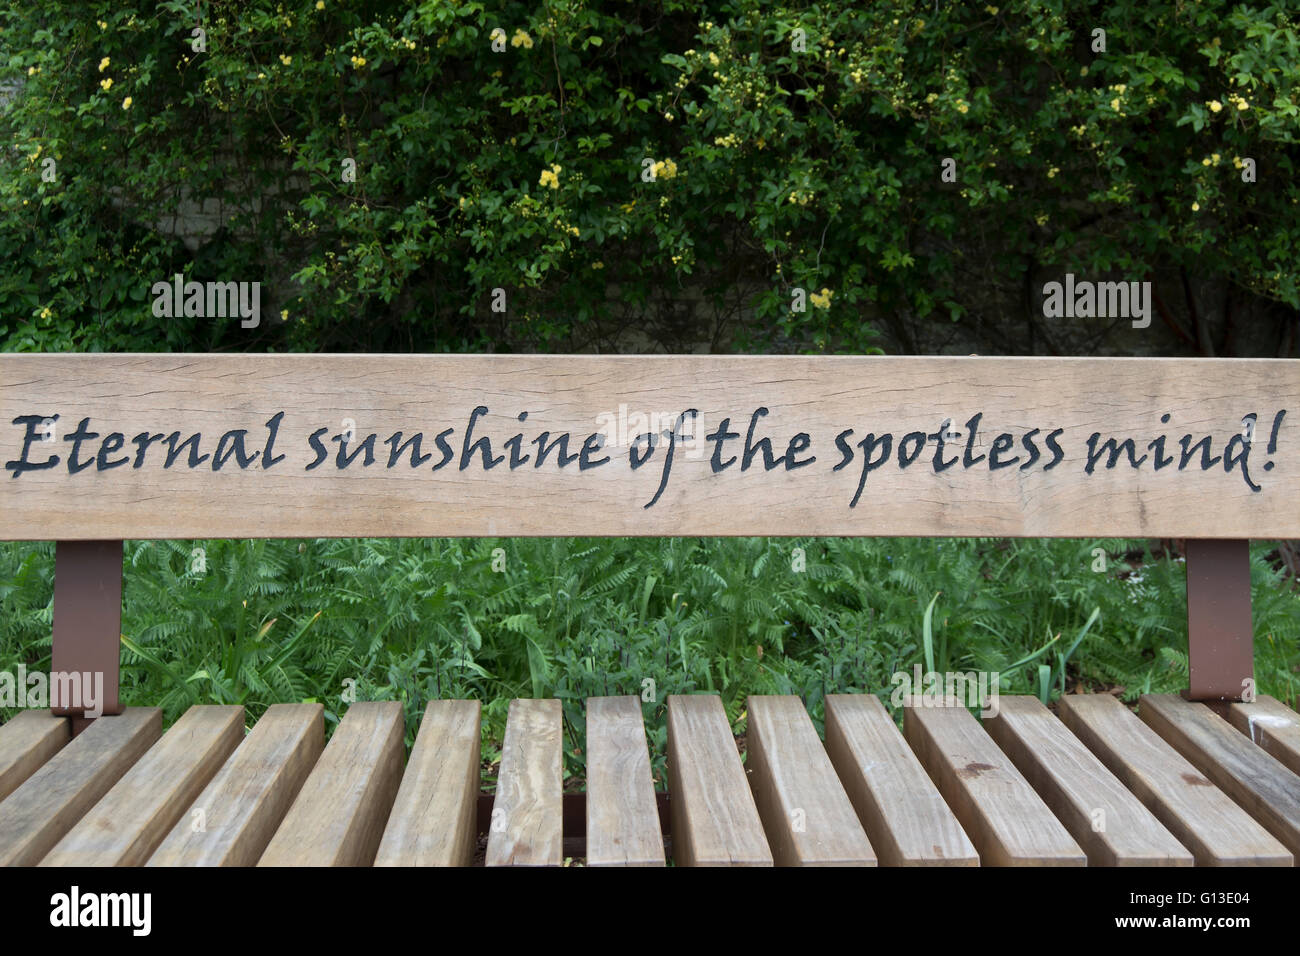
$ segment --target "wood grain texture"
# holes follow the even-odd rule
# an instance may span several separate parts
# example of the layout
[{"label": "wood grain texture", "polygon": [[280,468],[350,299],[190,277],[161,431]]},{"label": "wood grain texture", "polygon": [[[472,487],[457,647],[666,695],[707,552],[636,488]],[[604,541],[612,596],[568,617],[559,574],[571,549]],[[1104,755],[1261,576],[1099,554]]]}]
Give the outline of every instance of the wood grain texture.
[{"label": "wood grain texture", "polygon": [[252,866],[257,862],[322,752],[324,744],[323,706],[317,703],[271,705],[193,804],[190,813],[180,818],[148,861],[147,866]]},{"label": "wood grain texture", "polygon": [[372,864],[403,773],[405,723],[402,704],[396,700],[352,703],[260,859],[258,866],[368,866]]},{"label": "wood grain texture", "polygon": [[244,707],[194,705],[167,732],[70,831],[41,862],[43,866],[142,866],[244,738]]},{"label": "wood grain texture", "polygon": [[1300,859],[1300,777],[1244,737],[1227,722],[1203,704],[1186,700],[1176,695],[1146,694],[1139,699],[1139,717],[1245,810],[1286,847],[1294,857]]},{"label": "wood grain texture", "polygon": [[563,864],[562,801],[562,708],[559,700],[514,699],[510,703],[489,833],[485,866],[559,866]]},{"label": "wood grain texture", "polygon": [[1238,729],[1294,773],[1300,774],[1300,715],[1273,697],[1261,694],[1253,703],[1232,703],[1229,708],[1229,721]]},{"label": "wood grain texture", "polygon": [[875,695],[826,695],[826,750],[879,859],[880,866],[979,866],[978,854],[943,798],[907,744],[887,709]]},{"label": "wood grain texture", "polygon": [[24,710],[0,727],[0,802],[4,799],[69,742],[71,735],[68,718],[53,715],[49,710]]},{"label": "wood grain texture", "polygon": [[671,695],[667,698],[667,748],[673,861],[678,866],[773,866],[774,861],[724,709],[717,694]]},{"label": "wood grain texture", "polygon": [[1291,866],[1292,854],[1206,777],[1113,696],[1103,694],[1062,696],[1058,708],[1063,722],[1156,817],[1193,855],[1198,866],[1235,866],[1246,865]]},{"label": "wood grain texture", "polygon": [[1084,852],[967,709],[959,704],[936,706],[904,704],[904,735],[966,831],[985,866],[1084,866],[1087,861]]},{"label": "wood grain texture", "polygon": [[[0,539],[378,536],[623,535],[783,535],[1300,537],[1300,360],[933,357],[118,354],[0,355],[0,462],[22,462],[27,426],[15,418],[58,416],[56,443],[31,442],[26,462],[57,464],[0,480]],[[1181,464],[1181,436],[1212,437],[1211,459],[1223,455],[1249,413],[1258,415],[1248,463],[1253,491],[1239,466]],[[637,434],[666,431],[690,408],[698,411],[697,443],[676,442],[671,474],[657,502],[668,442],[634,471],[628,454]],[[571,433],[568,454],[578,457],[586,438],[604,430],[609,445],[561,468],[557,449],[538,467],[538,435]],[[519,433],[526,462],[483,468],[483,452],[466,448],[466,426],[481,405],[470,443],[489,437],[492,456],[509,455],[504,442]],[[246,468],[229,455],[240,435],[229,436],[220,471],[211,457],[190,468],[185,439],[200,433],[197,455],[214,456],[221,436],[242,428]],[[1096,433],[1096,451],[1131,438],[1138,467],[1104,460],[1086,474],[1089,439]],[[355,423],[351,455],[373,434],[370,465],[364,452],[343,470],[337,466],[347,418]],[[77,459],[92,466],[70,475],[71,436],[83,418],[99,438],[82,443]],[[415,433],[423,434],[420,466],[392,453]],[[770,438],[774,465],[767,471],[762,450],[743,461],[751,421],[754,443]],[[1151,442],[1163,434],[1174,462],[1156,470]],[[732,434],[712,468],[716,442],[704,441],[725,419]],[[269,423],[281,411],[276,443],[264,462]],[[936,466],[943,421],[962,437],[948,442]],[[863,476],[864,450],[882,464]],[[164,469],[171,434],[180,457]],[[308,440],[320,428],[322,463]],[[1065,457],[1053,468],[1049,435]],[[792,438],[808,435],[787,460]],[[907,435],[908,465],[898,467]]]},{"label": "wood grain texture", "polygon": [[586,849],[588,866],[665,866],[665,851],[653,783],[640,701],[636,696],[588,698],[586,717]]},{"label": "wood grain texture", "polygon": [[799,696],[750,696],[747,700],[747,752],[750,783],[775,863],[781,866],[876,866],[876,855]]},{"label": "wood grain texture", "polygon": [[1193,866],[1194,858],[1141,803],[1035,696],[1003,696],[998,699],[998,713],[984,719],[983,726],[1088,855],[1089,866]]},{"label": "wood grain texture", "polygon": [[480,703],[476,700],[434,700],[428,704],[375,859],[375,866],[469,866],[472,860],[476,841],[476,813],[480,774]]},{"label": "wood grain texture", "polygon": [[121,715],[102,717],[61,750],[0,803],[0,866],[35,866],[153,744],[161,734],[161,710],[157,708],[126,708]]}]

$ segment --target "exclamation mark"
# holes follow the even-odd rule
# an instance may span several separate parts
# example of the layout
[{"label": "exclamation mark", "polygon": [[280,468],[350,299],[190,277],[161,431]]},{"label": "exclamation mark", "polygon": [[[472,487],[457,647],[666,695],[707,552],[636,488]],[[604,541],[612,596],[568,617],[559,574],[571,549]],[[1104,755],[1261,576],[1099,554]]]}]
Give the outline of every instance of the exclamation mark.
[{"label": "exclamation mark", "polygon": [[[1276,413],[1272,428],[1270,440],[1267,449],[1267,453],[1271,455],[1276,453],[1278,434],[1282,421],[1286,413],[1285,408]],[[1274,463],[1270,460],[1264,464],[1264,470],[1268,471],[1272,470]]]}]

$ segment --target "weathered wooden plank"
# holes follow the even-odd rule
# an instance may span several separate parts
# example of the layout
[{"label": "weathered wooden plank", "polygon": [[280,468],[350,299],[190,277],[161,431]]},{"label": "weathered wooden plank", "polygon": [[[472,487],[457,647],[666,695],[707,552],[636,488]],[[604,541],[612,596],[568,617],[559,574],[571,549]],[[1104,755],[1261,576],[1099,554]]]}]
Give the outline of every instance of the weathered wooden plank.
[{"label": "weathered wooden plank", "polygon": [[978,854],[953,814],[907,744],[887,709],[875,695],[826,695],[826,750],[882,865],[893,866],[937,865],[954,866],[979,866]]},{"label": "weathered wooden plank", "polygon": [[126,708],[121,715],[101,717],[61,750],[0,803],[0,865],[34,866],[153,744],[161,734],[161,710],[157,708]]},{"label": "weathered wooden plank", "polygon": [[191,707],[144,756],[140,758],[99,802],[83,817],[40,863],[45,866],[142,866],[244,738],[244,710],[242,706],[195,706]]},{"label": "weathered wooden plank", "polygon": [[176,823],[146,864],[150,866],[253,866],[259,859],[321,753],[324,745],[323,706],[317,703],[272,705],[195,801],[190,812]]},{"label": "weathered wooden plank", "polygon": [[1253,703],[1232,703],[1229,708],[1229,719],[1231,723],[1294,773],[1300,774],[1300,715],[1280,701],[1268,695],[1260,695]]},{"label": "weathered wooden plank", "polygon": [[1114,697],[1103,694],[1063,696],[1058,705],[1063,722],[1147,807],[1194,856],[1198,866],[1274,865],[1291,866],[1291,853],[1181,755]]},{"label": "weathered wooden plank", "polygon": [[373,861],[403,773],[405,724],[402,703],[394,701],[353,702],[260,859],[258,866],[370,866]]},{"label": "weathered wooden plank", "polygon": [[510,703],[489,833],[485,862],[486,866],[560,866],[563,862],[562,818],[562,712],[560,700],[515,699]]},{"label": "weathered wooden plank", "polygon": [[1193,866],[1194,858],[1141,803],[1035,696],[1003,696],[998,699],[997,713],[986,718],[982,724],[1087,854],[1090,866]]},{"label": "weathered wooden plank", "polygon": [[667,737],[671,827],[674,863],[681,866],[771,866],[775,863],[719,696],[711,695],[670,695],[667,699]]},{"label": "weathered wooden plank", "polygon": [[750,782],[775,863],[784,866],[876,866],[877,857],[800,698],[793,696],[750,696],[747,700],[747,748]]},{"label": "weathered wooden plank", "polygon": [[951,701],[946,707],[905,703],[903,733],[979,852],[983,866],[1087,865],[1084,852],[965,707]]},{"label": "weathered wooden plank", "polygon": [[586,849],[588,866],[665,866],[665,854],[639,697],[634,696],[588,698],[586,719],[587,792],[586,801]]},{"label": "weathered wooden plank", "polygon": [[54,715],[48,710],[24,710],[0,727],[0,802],[4,799],[69,742],[71,736],[68,718]]},{"label": "weathered wooden plank", "polygon": [[1228,723],[1203,704],[1186,700],[1176,695],[1148,694],[1139,698],[1139,717],[1245,810],[1286,847],[1294,857],[1300,858],[1300,777],[1241,735]]},{"label": "weathered wooden plank", "polygon": [[[1294,506],[1300,471],[1300,361],[1280,359],[1046,358],[1018,357],[65,354],[0,354],[0,539],[514,535],[746,535],[956,535],[1221,538],[1300,537],[1300,510]],[[1244,442],[1241,422],[1256,415],[1256,441]],[[56,428],[54,444],[39,441],[47,417]],[[650,447],[648,434],[685,436]]]},{"label": "weathered wooden plank", "polygon": [[434,700],[428,704],[375,859],[375,866],[468,866],[472,861],[476,839],[476,812],[480,773],[480,703],[476,700]]}]

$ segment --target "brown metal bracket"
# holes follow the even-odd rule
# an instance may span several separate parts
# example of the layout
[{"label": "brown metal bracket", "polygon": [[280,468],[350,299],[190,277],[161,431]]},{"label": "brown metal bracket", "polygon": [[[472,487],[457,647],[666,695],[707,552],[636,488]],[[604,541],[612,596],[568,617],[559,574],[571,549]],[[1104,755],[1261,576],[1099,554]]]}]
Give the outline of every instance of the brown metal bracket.
[{"label": "brown metal bracket", "polygon": [[120,715],[119,676],[123,566],[123,541],[60,541],[56,543],[50,695],[52,713],[71,717],[74,734],[83,729],[95,715]]},{"label": "brown metal bracket", "polygon": [[1185,546],[1188,619],[1189,688],[1183,693],[1187,699],[1209,703],[1239,701],[1247,690],[1253,695],[1253,637],[1248,539],[1188,539]]}]

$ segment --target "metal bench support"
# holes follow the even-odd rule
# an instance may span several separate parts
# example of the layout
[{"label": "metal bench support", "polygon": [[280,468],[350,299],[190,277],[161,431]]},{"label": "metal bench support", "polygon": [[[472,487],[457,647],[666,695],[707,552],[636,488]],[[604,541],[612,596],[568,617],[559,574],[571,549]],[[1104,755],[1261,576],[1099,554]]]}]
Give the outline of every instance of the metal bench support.
[{"label": "metal bench support", "polygon": [[[99,541],[64,541],[56,543],[51,672],[51,705],[55,704],[55,686],[59,675],[78,673],[83,683],[88,679],[96,683],[102,678],[101,703],[103,715],[120,715],[119,674],[123,568],[123,544],[121,540]],[[60,700],[52,708],[53,713],[72,717],[73,734],[80,732],[91,720],[85,716],[85,694],[77,701]]]},{"label": "metal bench support", "polygon": [[1253,639],[1249,559],[1249,541],[1244,539],[1187,539],[1185,547],[1189,650],[1189,688],[1183,693],[1187,699],[1209,703],[1239,701],[1248,686],[1253,694]]}]

